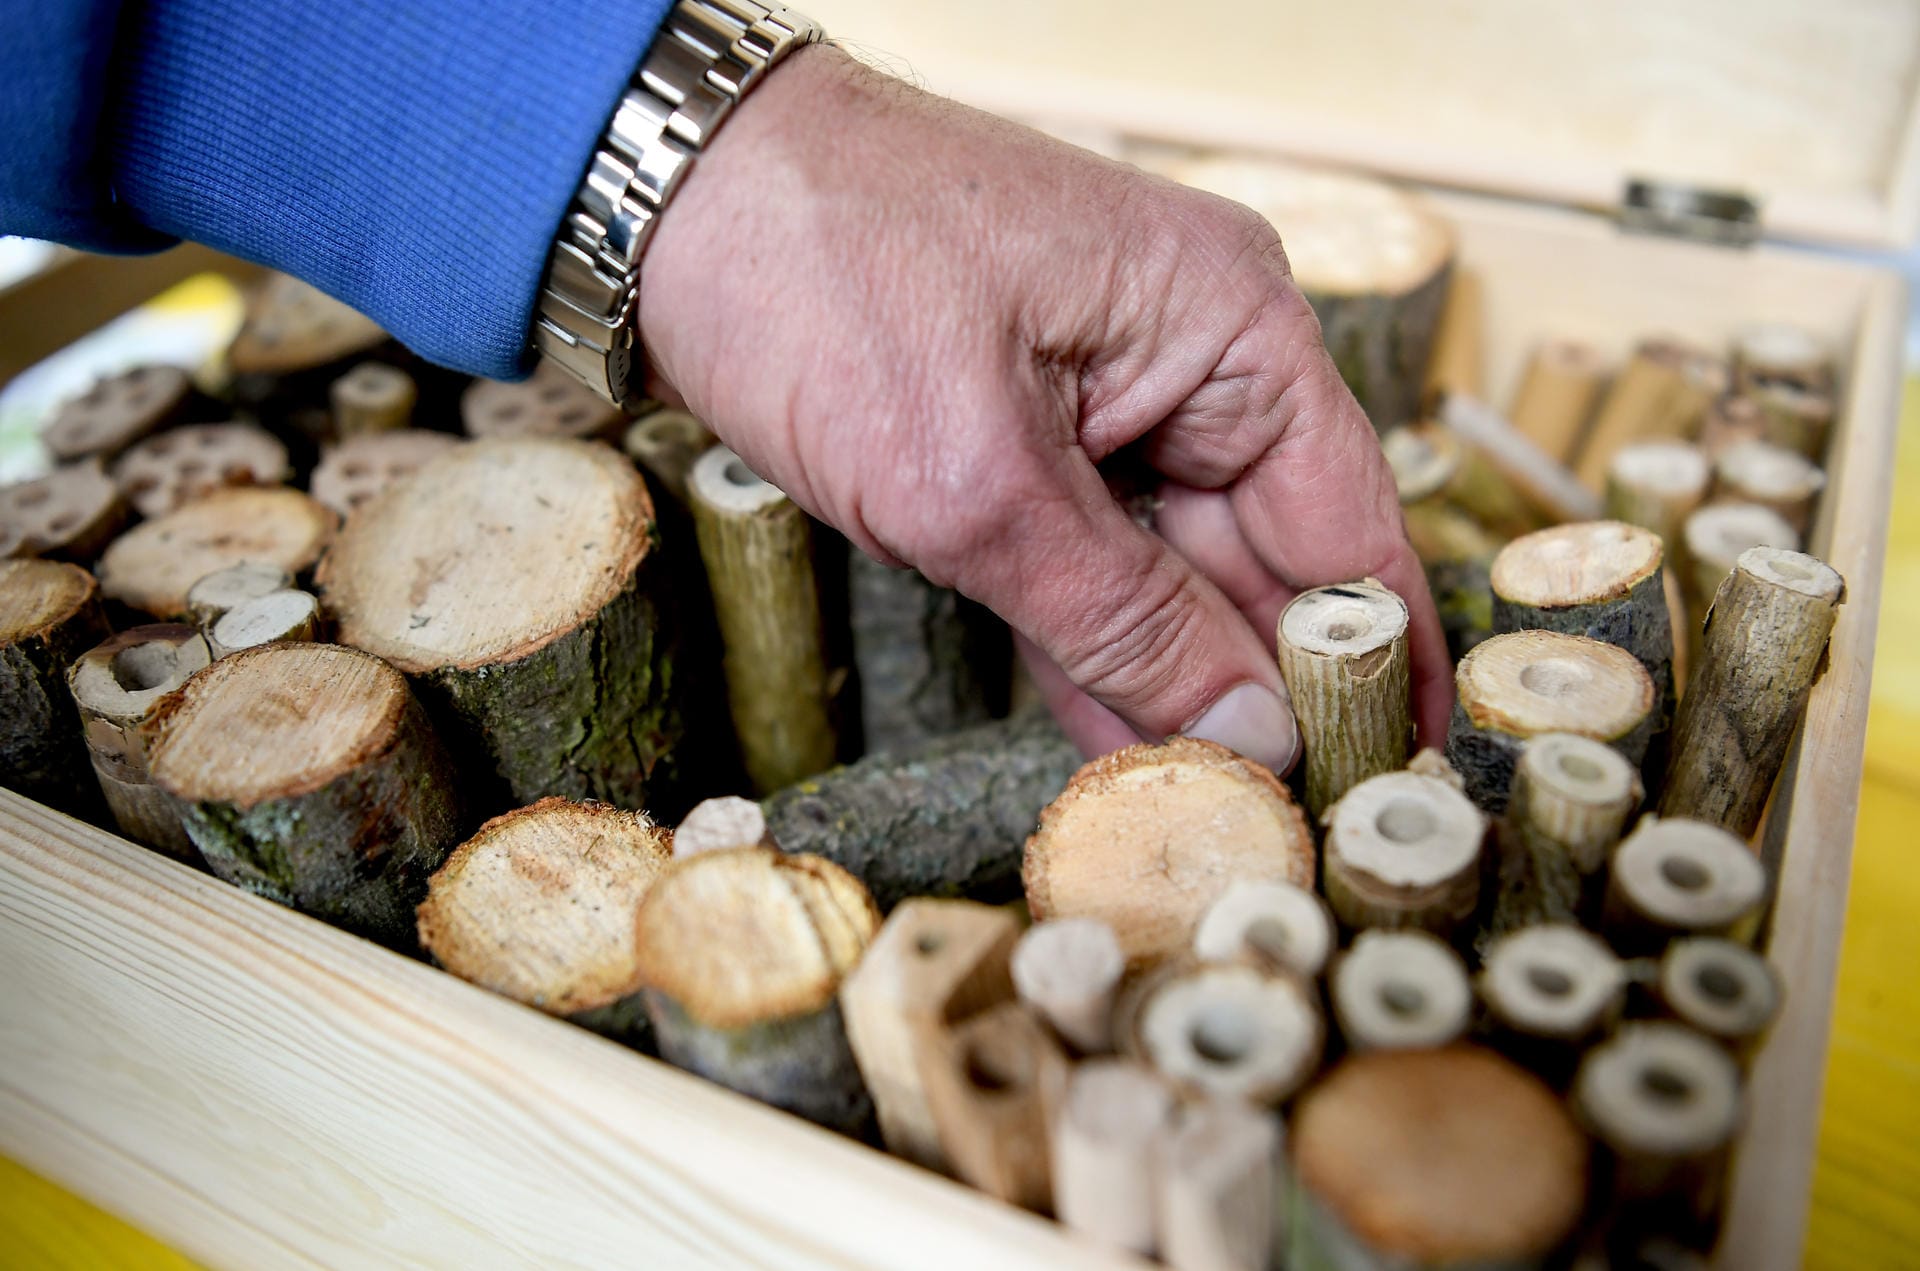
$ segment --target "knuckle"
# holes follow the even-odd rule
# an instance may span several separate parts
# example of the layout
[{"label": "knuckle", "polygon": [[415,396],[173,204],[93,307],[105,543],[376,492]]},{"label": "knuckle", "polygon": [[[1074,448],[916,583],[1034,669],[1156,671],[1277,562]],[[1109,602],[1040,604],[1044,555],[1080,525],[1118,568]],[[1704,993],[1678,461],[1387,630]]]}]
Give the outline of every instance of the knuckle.
[{"label": "knuckle", "polygon": [[1128,713],[1177,697],[1183,676],[1204,641],[1204,610],[1192,578],[1163,567],[1147,571],[1126,587],[1119,602],[1089,613],[1060,659],[1069,676],[1081,687],[1110,706]]}]

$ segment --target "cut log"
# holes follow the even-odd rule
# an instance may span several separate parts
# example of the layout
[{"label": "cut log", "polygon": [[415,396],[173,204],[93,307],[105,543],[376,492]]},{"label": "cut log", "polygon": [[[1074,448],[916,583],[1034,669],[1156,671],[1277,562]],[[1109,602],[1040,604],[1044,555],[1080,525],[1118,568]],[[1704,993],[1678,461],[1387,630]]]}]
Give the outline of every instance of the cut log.
[{"label": "cut log", "polygon": [[1613,853],[1601,925],[1615,948],[1633,955],[1658,950],[1672,937],[1683,935],[1726,935],[1740,938],[1750,935],[1766,892],[1766,872],[1758,859],[1741,839],[1717,826],[1678,817],[1662,818],[1649,813]]},{"label": "cut log", "polygon": [[1588,1172],[1588,1142],[1554,1093],[1530,1074],[1482,1047],[1458,1046],[1352,1056],[1302,1098],[1292,1124],[1293,1176],[1296,1190],[1288,1265],[1299,1267],[1530,1267],[1543,1265],[1572,1232],[1585,1204]]},{"label": "cut log", "polygon": [[670,857],[666,833],[640,813],[552,798],[493,818],[456,849],[433,875],[416,915],[419,944],[442,968],[479,986],[629,1044],[644,1046],[652,1039],[641,998],[635,917],[642,901]]},{"label": "cut log", "polygon": [[1807,391],[1780,384],[1755,389],[1752,398],[1762,420],[1761,439],[1819,462],[1823,459],[1836,410],[1834,399],[1828,393]]},{"label": "cut log", "polygon": [[1617,1203],[1668,1197],[1679,1198],[1696,1218],[1716,1209],[1728,1148],[1743,1119],[1743,1099],[1739,1072],[1731,1056],[1711,1041],[1677,1024],[1653,1022],[1628,1025],[1589,1054],[1576,1077],[1573,1094],[1579,1118],[1609,1151],[1610,1189]]},{"label": "cut log", "polygon": [[459,438],[446,433],[409,429],[354,435],[327,450],[312,473],[309,490],[314,498],[344,517],[427,463],[462,444]]},{"label": "cut log", "polygon": [[729,449],[715,446],[696,462],[689,476],[689,495],[702,557],[707,567],[721,639],[731,711],[747,771],[756,790],[763,795],[825,770],[834,763],[837,739],[830,712],[831,697],[818,585],[813,562],[813,538],[808,516],[779,490],[758,477]]},{"label": "cut log", "polygon": [[1702,656],[1675,725],[1673,753],[1659,805],[1662,815],[1689,817],[1721,826],[1744,838],[1755,830],[1815,681],[1825,667],[1827,645],[1846,586],[1839,573],[1807,554],[1758,546],[1744,552],[1720,589],[1706,618]]},{"label": "cut log", "polygon": [[1041,812],[1082,765],[1081,755],[1042,706],[1009,719],[975,726],[905,756],[872,756],[777,792],[761,803],[774,838],[785,850],[818,854],[843,865],[866,883],[885,912],[909,896],[1005,899],[1017,894],[1024,845]]},{"label": "cut log", "polygon": [[874,936],[880,917],[865,889],[850,874],[821,859],[748,848],[713,852],[675,860],[657,878],[637,912],[637,959],[661,1055],[678,1066],[829,1128],[857,1136],[870,1125],[874,1110],[851,1050],[836,995]]},{"label": "cut log", "polygon": [[1575,458],[1605,378],[1606,367],[1598,352],[1588,345],[1574,340],[1550,340],[1538,346],[1529,360],[1509,412],[1514,425],[1556,461],[1567,464]]},{"label": "cut log", "polygon": [[1759,441],[1743,442],[1721,452],[1715,462],[1716,498],[1729,502],[1754,504],[1774,510],[1799,535],[1805,536],[1811,522],[1815,503],[1825,484],[1825,474],[1816,464],[1794,451]]},{"label": "cut log", "polygon": [[69,461],[95,457],[105,460],[165,425],[176,421],[187,409],[192,398],[191,380],[182,368],[162,365],[143,365],[98,381],[85,392],[60,406],[42,428],[42,440],[57,460]]},{"label": "cut log", "polygon": [[1661,1004],[1677,1021],[1723,1044],[1738,1058],[1750,1057],[1778,1015],[1785,995],[1781,976],[1762,955],[1738,943],[1710,937],[1696,937],[1672,941],[1661,960],[1656,988]]},{"label": "cut log", "polygon": [[1676,340],[1661,338],[1641,342],[1617,375],[1599,405],[1596,416],[1575,459],[1577,476],[1593,490],[1600,490],[1613,455],[1623,446],[1643,441],[1685,439],[1699,422],[1688,417],[1691,411],[1704,409],[1711,396],[1701,396],[1700,369],[1707,364],[1701,351]]},{"label": "cut log", "polygon": [[1677,568],[1677,551],[1682,544],[1681,532],[1687,517],[1705,501],[1713,470],[1702,448],[1683,441],[1653,441],[1627,445],[1616,452],[1608,468],[1605,513],[1608,519],[1647,529],[1662,538],[1668,562]]},{"label": "cut log", "polygon": [[1207,910],[1196,928],[1192,953],[1202,961],[1245,961],[1270,969],[1286,969],[1307,980],[1318,979],[1335,945],[1334,921],[1325,903],[1310,890],[1288,882],[1243,880],[1231,884]]},{"label": "cut log", "polygon": [[418,388],[412,377],[399,368],[377,362],[362,362],[334,381],[328,388],[335,435],[341,438],[406,429],[411,421],[418,398]]},{"label": "cut log", "polygon": [[1637,765],[1645,758],[1658,699],[1651,676],[1637,658],[1617,646],[1580,636],[1548,631],[1526,630],[1492,637],[1472,650],[1456,669],[1457,699],[1450,724],[1446,757],[1465,779],[1466,793],[1478,807],[1494,814],[1504,811],[1512,788],[1514,768],[1526,739],[1548,732],[1569,732],[1603,741]]},{"label": "cut log", "polygon": [[765,814],[759,805],[750,800],[736,796],[723,796],[704,800],[691,809],[672,833],[672,853],[676,856],[691,856],[701,852],[746,847],[756,847],[779,851],[779,846],[768,830]]},{"label": "cut log", "polygon": [[683,506],[687,500],[687,480],[692,467],[699,457],[716,444],[716,439],[701,421],[684,411],[660,409],[635,420],[627,429],[623,438],[623,449],[659,486],[662,492]]},{"label": "cut log", "polygon": [[320,617],[318,602],[309,592],[287,589],[244,601],[218,619],[206,632],[209,648],[213,658],[223,658],[239,650],[278,641],[311,641],[315,639]]},{"label": "cut log", "polygon": [[893,752],[909,749],[967,726],[987,720],[1005,708],[1012,648],[1007,627],[988,610],[947,588],[933,584],[915,570],[884,567],[856,549],[848,556],[848,587],[853,655],[858,678],[862,731],[867,751]]},{"label": "cut log", "polygon": [[80,719],[66,685],[67,670],[86,650],[108,635],[95,581],[85,570],[69,564],[35,560],[0,560],[0,785],[77,817],[95,811],[99,796],[90,778]]},{"label": "cut log", "polygon": [[1733,392],[1716,399],[1704,413],[1699,444],[1710,460],[1732,446],[1745,442],[1767,440],[1769,431],[1766,417],[1754,398]]},{"label": "cut log", "polygon": [[1115,996],[1125,971],[1125,957],[1110,926],[1091,918],[1065,918],[1036,923],[1020,936],[1010,962],[1011,979],[1019,999],[1048,1022],[1056,1033],[1080,1055],[1103,1054],[1113,1049],[1112,1022]]},{"label": "cut log", "polygon": [[1413,739],[1409,695],[1408,612],[1404,601],[1371,578],[1364,582],[1315,588],[1301,593],[1283,611],[1277,629],[1278,660],[1305,746],[1305,803],[1310,816],[1317,818],[1362,780],[1403,767]]},{"label": "cut log", "polygon": [[1400,428],[1383,438],[1382,446],[1392,468],[1403,505],[1436,498],[1463,511],[1497,538],[1510,538],[1540,528],[1545,520],[1530,506],[1508,478],[1445,425],[1424,422]]},{"label": "cut log", "polygon": [[300,491],[281,488],[232,488],[215,492],[162,517],[142,523],[116,539],[101,558],[98,573],[105,596],[161,618],[176,618],[188,613],[187,592],[199,580],[230,565],[252,560],[275,565],[297,576],[315,564],[334,533],[338,517]]},{"label": "cut log", "polygon": [[1539,520],[1548,523],[1596,519],[1600,514],[1600,501],[1558,458],[1547,453],[1507,420],[1477,398],[1455,393],[1440,400],[1436,417],[1502,477]]},{"label": "cut log", "polygon": [[1746,392],[1783,385],[1809,392],[1829,392],[1834,382],[1832,350],[1806,328],[1776,323],[1754,326],[1739,333],[1734,339],[1733,348],[1736,387]]},{"label": "cut log", "polygon": [[1327,814],[1323,886],[1333,912],[1347,928],[1418,928],[1448,938],[1468,927],[1478,906],[1482,855],[1488,820],[1457,786],[1436,777],[1402,771],[1382,774],[1356,786]]},{"label": "cut log", "polygon": [[227,366],[235,376],[281,376],[322,367],[373,348],[386,340],[386,333],[369,319],[304,282],[283,274],[272,275],[249,297],[246,316],[227,353]]},{"label": "cut log", "polygon": [[1767,508],[1745,503],[1712,503],[1695,511],[1686,521],[1683,533],[1687,566],[1684,590],[1691,609],[1704,620],[1707,609],[1743,554],[1751,548],[1762,547],[1798,552],[1801,538],[1779,514]]},{"label": "cut log", "polygon": [[527,380],[515,383],[476,379],[463,394],[460,407],[462,424],[468,436],[476,439],[546,437],[604,441],[618,445],[628,421],[619,406],[602,398],[551,360],[541,360]]},{"label": "cut log", "polygon": [[939,1060],[949,1029],[987,1009],[1013,1000],[1014,990],[1009,963],[1019,933],[1017,921],[1002,909],[961,901],[918,899],[901,904],[889,917],[864,957],[839,987],[840,1011],[846,1022],[846,1034],[878,1115],[881,1136],[890,1151],[929,1168],[944,1170],[950,1166],[926,1085],[929,1066]]},{"label": "cut log", "polygon": [[1415,418],[1453,270],[1454,236],[1448,224],[1411,195],[1375,180],[1243,158],[1199,158],[1175,166],[1169,176],[1245,204],[1269,219],[1284,241],[1290,271],[1319,318],[1324,342],[1342,376],[1381,435]]},{"label": "cut log", "polygon": [[63,557],[82,563],[91,563],[124,527],[129,511],[116,486],[94,459],[57,468],[51,475],[0,488],[0,525],[16,536],[22,554]]},{"label": "cut log", "polygon": [[1262,1106],[1276,1106],[1299,1090],[1318,1067],[1326,1034],[1313,984],[1287,971],[1268,971],[1251,965],[1227,963],[1184,965],[1176,960],[1154,971],[1132,991],[1115,1020],[1121,1052],[1150,1065],[1177,1090],[1194,1097],[1234,1099]]},{"label": "cut log", "polygon": [[68,672],[68,687],[82,719],[89,758],[114,821],[126,837],[181,859],[198,862],[200,855],[185,829],[182,808],[152,783],[150,757],[162,709],[191,676],[208,666],[211,658],[204,638],[192,628],[177,623],[135,627],[110,638],[75,660]]},{"label": "cut log", "polygon": [[948,1027],[924,1070],[929,1106],[944,1156],[956,1178],[997,1199],[1045,1214],[1053,1212],[1049,1130],[1065,1097],[1068,1059],[1044,1024],[1017,1002],[1005,1002]]},{"label": "cut log", "polygon": [[399,672],[360,651],[330,645],[282,644],[243,650],[213,664],[161,707],[151,759],[153,783],[181,803],[187,832],[215,874],[246,889],[400,949],[415,948],[415,909],[426,893],[428,879],[459,839],[460,815],[449,761]]},{"label": "cut log", "polygon": [[1464,964],[1451,946],[1422,931],[1363,931],[1348,951],[1336,960],[1328,987],[1334,1018],[1348,1049],[1359,1051],[1445,1046],[1463,1035],[1469,1023],[1473,996]]},{"label": "cut log", "polygon": [[1187,946],[1200,916],[1234,880],[1275,879],[1308,886],[1313,882],[1316,850],[1304,816],[1272,771],[1211,742],[1176,738],[1164,745],[1136,744],[1086,764],[1043,812],[1023,856],[1022,877],[1030,910],[1036,919],[1079,916],[1100,918],[1113,928],[1132,965],[1144,964]]},{"label": "cut log", "polygon": [[1157,1198],[1160,1258],[1172,1271],[1262,1271],[1271,1264],[1284,1228],[1282,1206],[1282,1133],[1276,1115],[1229,1100],[1210,1100],[1182,1106],[1158,1153]]},{"label": "cut log", "polygon": [[1528,740],[1516,764],[1506,820],[1499,830],[1498,892],[1480,944],[1537,923],[1590,921],[1596,914],[1609,851],[1619,840],[1643,796],[1642,778],[1614,748],[1589,738],[1551,732]]},{"label": "cut log", "polygon": [[217,570],[196,581],[187,591],[187,610],[192,622],[204,632],[227,613],[244,602],[290,588],[293,583],[292,574],[282,566],[255,561],[246,561]]},{"label": "cut log", "polygon": [[144,518],[161,517],[188,502],[228,486],[271,486],[283,483],[291,477],[287,448],[264,429],[241,423],[213,423],[172,428],[133,445],[114,462],[112,476],[124,496]]},{"label": "cut log", "polygon": [[1156,1157],[1177,1108],[1173,1092],[1154,1071],[1132,1060],[1094,1059],[1077,1066],[1069,1076],[1066,1098],[1053,1128],[1051,1153],[1056,1215],[1066,1227],[1100,1244],[1149,1255],[1156,1247]]},{"label": "cut log", "polygon": [[1602,940],[1580,927],[1562,923],[1543,923],[1506,934],[1488,946],[1479,980],[1480,995],[1488,1011],[1492,1044],[1559,1087],[1572,1076],[1582,1052],[1619,1021],[1627,990],[1627,968]]},{"label": "cut log", "polygon": [[652,506],[639,474],[620,455],[598,444],[533,438],[467,443],[433,460],[351,517],[318,575],[342,642],[377,654],[412,677],[455,747],[478,771],[494,773],[515,803],[556,795],[666,812],[675,796],[673,752],[682,730],[675,665],[678,638],[671,598],[655,559]]}]

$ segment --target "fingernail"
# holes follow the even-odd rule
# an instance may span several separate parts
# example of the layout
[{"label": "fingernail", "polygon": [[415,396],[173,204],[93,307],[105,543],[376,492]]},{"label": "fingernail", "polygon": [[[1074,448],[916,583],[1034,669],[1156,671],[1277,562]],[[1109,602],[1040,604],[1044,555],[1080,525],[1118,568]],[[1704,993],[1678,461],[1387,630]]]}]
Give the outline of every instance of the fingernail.
[{"label": "fingernail", "polygon": [[1185,731],[1189,737],[1216,742],[1284,774],[1291,767],[1298,750],[1298,736],[1294,718],[1286,701],[1272,690],[1256,683],[1244,683],[1226,692]]}]

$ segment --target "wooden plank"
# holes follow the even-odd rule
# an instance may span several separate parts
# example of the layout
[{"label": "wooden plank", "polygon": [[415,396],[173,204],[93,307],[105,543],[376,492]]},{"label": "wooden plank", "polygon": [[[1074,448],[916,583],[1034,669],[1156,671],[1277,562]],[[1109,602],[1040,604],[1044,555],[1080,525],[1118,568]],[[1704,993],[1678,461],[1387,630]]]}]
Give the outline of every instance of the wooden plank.
[{"label": "wooden plank", "polygon": [[1070,1239],[1049,1224],[305,918],[259,900],[101,832],[0,791],[0,962],[9,968],[0,1024],[0,1149],[211,1265],[257,1267],[388,1264],[594,1266],[1007,1266],[1119,1268],[1133,1264]]}]

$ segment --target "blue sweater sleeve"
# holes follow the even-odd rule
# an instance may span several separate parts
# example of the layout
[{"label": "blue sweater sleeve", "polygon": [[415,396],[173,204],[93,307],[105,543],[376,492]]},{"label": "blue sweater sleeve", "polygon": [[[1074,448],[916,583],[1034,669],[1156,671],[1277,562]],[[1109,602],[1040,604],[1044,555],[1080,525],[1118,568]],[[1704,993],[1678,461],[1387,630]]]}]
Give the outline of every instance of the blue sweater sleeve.
[{"label": "blue sweater sleeve", "polygon": [[470,372],[503,378],[519,371],[547,249],[615,103],[671,0],[97,0],[0,0],[0,231],[49,238],[90,249],[137,251],[188,238],[302,277],[365,312],[426,358]]}]

